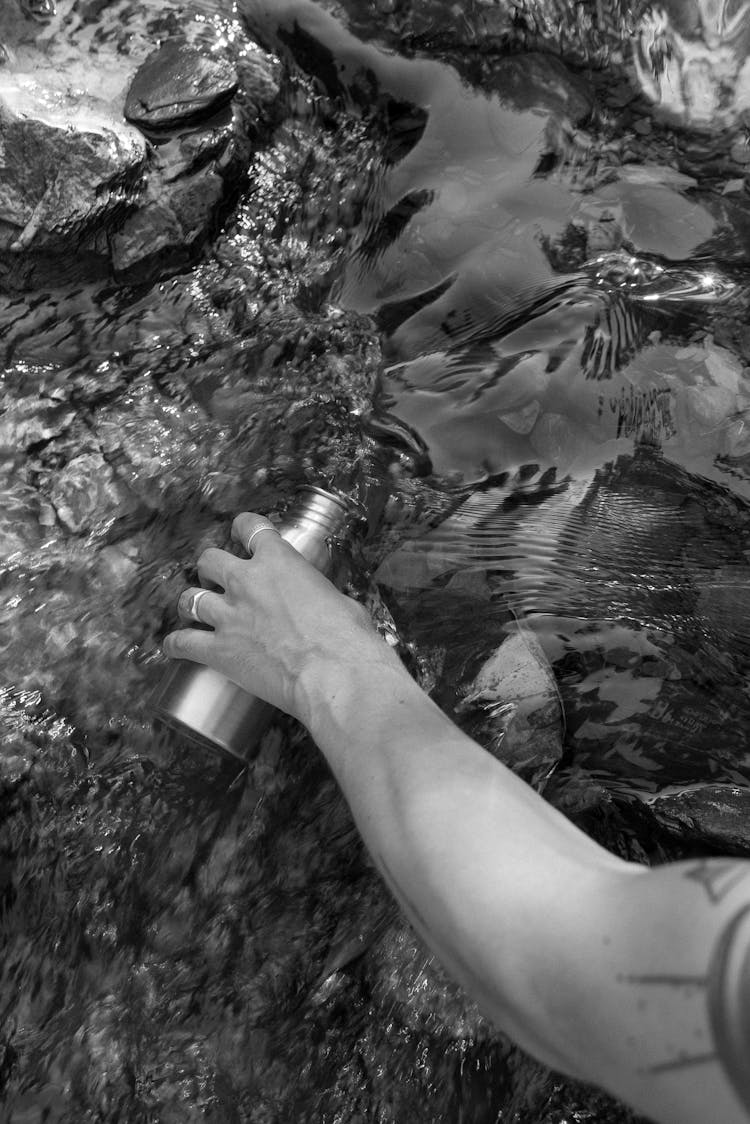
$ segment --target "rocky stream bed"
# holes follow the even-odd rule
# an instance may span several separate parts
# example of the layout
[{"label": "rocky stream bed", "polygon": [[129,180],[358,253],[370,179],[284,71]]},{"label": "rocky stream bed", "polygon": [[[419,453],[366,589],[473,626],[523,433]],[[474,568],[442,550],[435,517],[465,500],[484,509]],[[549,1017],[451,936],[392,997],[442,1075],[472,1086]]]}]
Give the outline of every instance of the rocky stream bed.
[{"label": "rocky stream bed", "polygon": [[[750,660],[747,263],[750,228],[747,49],[740,30],[711,25],[711,5],[666,5],[661,25],[644,3],[347,0],[331,5],[163,0],[6,0],[0,20],[0,240],[2,676],[0,694],[0,1114],[8,1123],[485,1124],[624,1124],[634,1117],[606,1096],[550,1073],[517,1050],[445,979],[379,883],[331,777],[305,733],[281,717],[246,770],[152,727],[147,696],[165,664],[157,649],[202,547],[225,543],[237,509],[282,510],[301,482],[333,483],[366,503],[371,529],[354,550],[350,583],[428,690],[471,733],[609,848],[640,861],[750,851],[747,664]],[[510,214],[500,236],[487,215]]]}]

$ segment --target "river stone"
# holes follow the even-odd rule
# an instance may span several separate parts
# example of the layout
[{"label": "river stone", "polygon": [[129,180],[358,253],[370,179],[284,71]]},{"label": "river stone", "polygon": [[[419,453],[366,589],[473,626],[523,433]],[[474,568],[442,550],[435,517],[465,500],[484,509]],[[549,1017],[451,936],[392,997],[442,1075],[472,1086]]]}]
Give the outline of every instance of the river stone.
[{"label": "river stone", "polygon": [[[146,158],[146,144],[138,132],[117,118],[106,102],[39,85],[31,75],[0,70],[0,282],[17,288],[35,274],[43,257],[78,250],[97,254],[89,236],[125,210],[137,188]],[[74,259],[59,262],[64,273],[81,262]]]},{"label": "river stone", "polygon": [[62,524],[69,530],[77,534],[82,533],[122,513],[126,496],[124,487],[115,479],[112,469],[99,453],[84,453],[70,461],[55,479],[50,490],[50,499]]},{"label": "river stone", "polygon": [[492,738],[480,736],[479,740],[505,764],[538,786],[562,758],[563,717],[558,689],[545,653],[535,636],[527,629],[518,629],[506,638],[481,666],[472,683],[465,689],[463,699],[457,708],[458,713],[483,712],[493,729]]},{"label": "river stone", "polygon": [[125,102],[124,116],[128,121],[150,129],[168,129],[211,115],[231,100],[238,87],[238,79],[233,67],[225,60],[208,58],[200,52],[181,43],[168,42],[150,54],[135,74]]},{"label": "river stone", "polygon": [[[252,43],[236,74],[230,62],[202,58],[199,52],[173,44],[151,55],[153,71],[157,54],[164,84],[162,103],[155,85],[139,125],[155,114],[163,127],[213,113],[212,117],[152,146],[139,129],[123,121],[121,71],[102,68],[101,60],[82,54],[60,70],[51,65],[27,70],[0,67],[0,290],[14,292],[80,281],[146,282],[190,263],[214,230],[228,191],[232,192],[259,136],[271,127],[279,86],[279,63]],[[167,85],[182,76],[183,95],[169,94]],[[243,96],[230,107],[226,103],[240,83]],[[223,104],[227,109],[216,117],[214,110]],[[133,83],[131,94],[143,84],[139,79]]]},{"label": "river stone", "polygon": [[698,841],[716,848],[722,852],[750,854],[750,788],[726,784],[706,784],[680,792],[660,796],[649,803],[659,822],[671,832],[694,843]]}]

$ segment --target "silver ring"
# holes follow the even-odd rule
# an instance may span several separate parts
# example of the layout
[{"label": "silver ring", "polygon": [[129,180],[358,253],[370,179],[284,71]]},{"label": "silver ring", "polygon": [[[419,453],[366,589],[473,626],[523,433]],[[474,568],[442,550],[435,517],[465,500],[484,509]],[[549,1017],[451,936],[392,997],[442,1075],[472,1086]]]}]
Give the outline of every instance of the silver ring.
[{"label": "silver ring", "polygon": [[187,610],[188,615],[195,621],[198,623],[205,623],[200,616],[198,612],[198,605],[202,597],[210,591],[203,589],[193,594],[190,600]]},{"label": "silver ring", "polygon": [[280,533],[273,523],[267,520],[261,524],[250,534],[245,543],[245,550],[248,555],[252,555],[252,542],[255,537],[262,532],[267,531],[271,531],[280,537]]}]

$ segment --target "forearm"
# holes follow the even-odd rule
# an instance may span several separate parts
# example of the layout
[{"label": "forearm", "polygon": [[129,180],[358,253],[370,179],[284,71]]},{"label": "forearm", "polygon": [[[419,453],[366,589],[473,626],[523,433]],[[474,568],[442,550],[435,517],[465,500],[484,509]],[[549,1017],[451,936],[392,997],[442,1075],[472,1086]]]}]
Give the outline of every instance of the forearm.
[{"label": "forearm", "polygon": [[244,512],[233,523],[233,536],[256,551],[250,563],[213,548],[204,552],[197,565],[202,580],[225,591],[187,589],[179,599],[182,620],[195,620],[195,595],[200,592],[200,618],[211,630],[181,629],[164,638],[166,654],[202,662],[303,721],[330,762],[370,851],[408,917],[453,974],[521,1045],[552,1066],[602,1084],[664,1124],[747,1124],[750,1119],[750,1016],[729,1008],[741,990],[750,1011],[750,877],[747,863],[726,861],[652,870],[625,863],[601,849],[450,723],[412,681],[394,655],[376,636],[361,608],[346,599],[271,530],[257,534],[257,516]]},{"label": "forearm", "polygon": [[551,1013],[560,991],[560,947],[581,943],[579,895],[608,879],[640,871],[601,848],[450,722],[399,666],[364,662],[356,668],[320,670],[307,724],[337,778],[372,857],[408,917],[446,967],[467,988],[494,1020],[537,1056],[565,1072],[581,1072],[579,1053],[564,1048],[570,1037],[569,1025],[557,1027]]},{"label": "forearm", "polygon": [[[713,909],[694,881],[677,866],[652,870],[620,860],[590,840],[485,751],[459,732],[397,665],[377,660],[337,673],[334,665],[321,674],[307,724],[337,777],[372,857],[408,918],[444,964],[502,1029],[551,1067],[603,1085],[658,1120],[703,1123],[719,1105],[722,1124],[747,1120],[718,1060],[703,1062],[703,1055],[715,1056],[706,995],[708,965],[726,917]],[[702,991],[690,986],[691,979],[703,980]]]}]

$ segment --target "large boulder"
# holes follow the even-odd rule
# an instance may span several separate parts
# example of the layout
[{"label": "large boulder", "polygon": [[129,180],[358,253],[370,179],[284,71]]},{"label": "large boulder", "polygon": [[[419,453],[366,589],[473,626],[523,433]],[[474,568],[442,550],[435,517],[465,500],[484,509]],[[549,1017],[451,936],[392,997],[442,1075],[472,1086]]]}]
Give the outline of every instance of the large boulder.
[{"label": "large boulder", "polygon": [[0,71],[0,284],[4,288],[26,288],[48,272],[53,262],[61,277],[106,271],[108,252],[106,242],[97,237],[99,231],[123,217],[138,197],[147,162],[147,146],[144,138],[98,99],[40,85],[31,74]]},{"label": "large boulder", "polygon": [[[101,84],[87,57],[79,58],[75,78],[82,80],[80,88],[48,67],[32,72],[11,67],[0,71],[0,290],[16,291],[81,280],[143,281],[192,261],[213,231],[249,160],[259,122],[278,94],[275,63],[261,51],[248,52],[239,76],[228,60],[215,60],[181,41],[167,41],[137,69],[127,96],[103,75]],[[101,96],[79,91],[101,87]],[[133,123],[123,120],[123,108]]]}]

